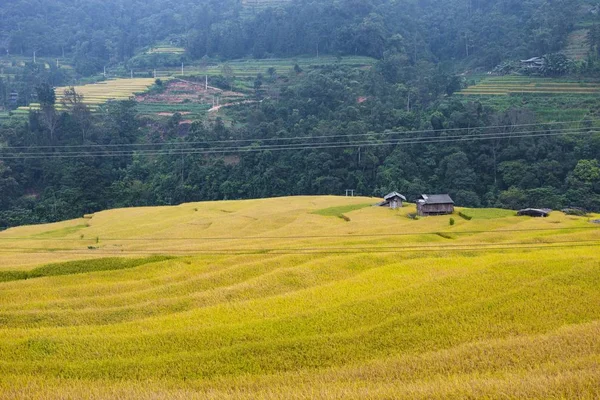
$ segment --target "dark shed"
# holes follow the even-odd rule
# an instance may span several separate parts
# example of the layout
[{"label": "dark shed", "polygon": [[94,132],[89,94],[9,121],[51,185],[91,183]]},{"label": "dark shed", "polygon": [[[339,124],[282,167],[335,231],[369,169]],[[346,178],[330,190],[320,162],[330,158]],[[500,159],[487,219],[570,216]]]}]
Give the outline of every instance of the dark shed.
[{"label": "dark shed", "polygon": [[548,217],[552,210],[547,208],[543,209],[527,208],[519,211],[518,211],[517,215],[520,216],[543,217]]},{"label": "dark shed", "polygon": [[424,194],[418,197],[417,204],[417,214],[420,216],[441,215],[452,214],[454,211],[454,202],[448,194],[434,195],[428,195]]}]

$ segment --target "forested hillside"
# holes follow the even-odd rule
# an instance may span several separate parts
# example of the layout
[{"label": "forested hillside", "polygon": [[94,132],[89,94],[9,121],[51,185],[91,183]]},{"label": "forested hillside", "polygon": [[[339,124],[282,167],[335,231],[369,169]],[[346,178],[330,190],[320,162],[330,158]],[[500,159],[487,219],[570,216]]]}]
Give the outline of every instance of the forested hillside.
[{"label": "forested hillside", "polygon": [[238,0],[204,0],[196,1],[138,0],[74,1],[10,0],[0,5],[0,53],[46,56],[73,55],[78,71],[85,74],[98,71],[107,64],[127,61],[141,48],[166,39],[185,47],[190,58],[219,56],[225,58],[286,56],[315,53],[361,55],[384,58],[386,51],[398,51],[415,61],[422,59],[441,61],[471,58],[475,64],[493,67],[507,57],[525,57],[549,53],[562,47],[580,9],[586,3],[579,0],[562,0],[550,2],[542,0],[500,0],[391,1],[385,0],[297,0],[275,8],[254,8]]},{"label": "forested hillside", "polygon": [[[412,197],[422,192],[449,192],[459,205],[515,208],[576,206],[600,211],[600,137],[598,133],[600,101],[592,90],[569,91],[568,87],[598,83],[598,47],[594,40],[599,21],[597,4],[581,0],[543,1],[483,0],[413,1],[355,0],[278,2],[276,7],[255,7],[239,1],[51,1],[13,0],[0,4],[0,62],[0,103],[8,110],[36,101],[41,105],[24,117],[0,113],[0,227],[65,219],[108,208],[145,205],[159,205],[211,199],[235,199],[302,194],[343,194],[346,189],[377,196],[396,189]],[[135,64],[165,66],[192,63],[224,62],[221,76],[212,76],[210,84],[233,93],[235,73],[226,61],[243,57],[268,59],[287,56],[290,68],[267,68],[237,85],[246,102],[192,121],[176,111],[151,119],[135,101],[113,101],[92,111],[75,92],[59,101],[52,87],[105,79],[97,74],[106,66],[128,70]],[[568,78],[563,94],[506,94],[500,99],[456,94],[502,63],[537,56],[563,62],[555,53],[565,47],[570,34],[583,26],[590,31],[587,59],[569,64],[559,73],[548,68],[540,74],[553,77],[547,87],[555,87]],[[317,55],[339,61],[302,68],[297,57]],[[342,62],[344,56],[370,56],[374,62],[358,67]],[[169,53],[149,51],[158,42],[182,47],[186,51]],[[158,80],[150,93],[164,93],[166,83]],[[204,77],[182,77],[188,81],[204,84]],[[51,61],[32,61],[33,54]]]}]

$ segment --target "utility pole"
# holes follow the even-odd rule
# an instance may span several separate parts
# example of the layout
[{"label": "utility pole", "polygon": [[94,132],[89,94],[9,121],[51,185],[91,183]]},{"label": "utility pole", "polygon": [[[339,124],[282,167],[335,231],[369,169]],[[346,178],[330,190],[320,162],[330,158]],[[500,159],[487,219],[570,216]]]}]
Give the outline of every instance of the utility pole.
[{"label": "utility pole", "polygon": [[103,75],[105,79],[106,77],[106,66],[104,66]]},{"label": "utility pole", "polygon": [[205,91],[208,91],[208,77],[209,76],[205,75]]},{"label": "utility pole", "polygon": [[130,74],[132,80],[134,76],[133,75],[133,70],[131,68]]},{"label": "utility pole", "polygon": [[417,61],[417,32],[415,29],[414,44],[414,62],[416,65]]},{"label": "utility pole", "polygon": [[36,50],[34,50],[33,53],[33,62],[35,65],[36,61]]},{"label": "utility pole", "polygon": [[57,57],[56,63],[56,67],[59,68],[59,60]]},{"label": "utility pole", "polygon": [[153,75],[156,80],[156,69],[154,69],[153,74]]},{"label": "utility pole", "polygon": [[181,68],[181,74],[183,77],[184,73],[184,64],[182,61]]},{"label": "utility pole", "polygon": [[184,177],[185,165],[184,154],[182,151],[181,156],[182,167],[181,184],[181,185],[183,189],[184,181]]}]

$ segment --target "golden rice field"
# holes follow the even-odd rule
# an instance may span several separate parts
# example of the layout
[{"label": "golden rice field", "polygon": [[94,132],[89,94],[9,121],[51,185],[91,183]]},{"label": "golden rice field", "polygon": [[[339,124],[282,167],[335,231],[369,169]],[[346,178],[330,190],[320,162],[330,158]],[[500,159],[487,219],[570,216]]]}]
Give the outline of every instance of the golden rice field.
[{"label": "golden rice field", "polygon": [[547,78],[537,78],[522,76],[508,76],[506,77],[493,77],[484,79],[475,85],[462,90],[458,93],[464,95],[499,95],[522,94],[551,94],[562,95],[566,94],[585,95],[600,95],[600,83],[586,82],[575,82],[559,81]]},{"label": "golden rice field", "polygon": [[[112,100],[129,100],[134,94],[146,91],[156,81],[152,78],[135,78],[133,79],[113,79],[91,84],[79,86],[74,86],[76,93],[83,95],[83,103],[87,105],[94,111],[100,105]],[[71,87],[59,87],[55,88],[56,98],[56,110],[64,110],[62,103],[65,91]],[[28,111],[31,109],[39,109],[39,103],[33,103],[28,106],[18,108],[22,111]]]},{"label": "golden rice field", "polygon": [[60,223],[14,228],[0,233],[0,399],[102,399],[106,398],[175,399],[266,399],[599,398],[600,388],[600,226],[590,222],[600,216],[576,217],[554,212],[546,219],[519,217],[507,210],[462,210],[471,220],[454,215],[455,225],[450,225],[448,216],[409,219],[413,204],[398,211],[369,206],[378,199],[322,196],[196,203],[177,206],[111,210]]}]

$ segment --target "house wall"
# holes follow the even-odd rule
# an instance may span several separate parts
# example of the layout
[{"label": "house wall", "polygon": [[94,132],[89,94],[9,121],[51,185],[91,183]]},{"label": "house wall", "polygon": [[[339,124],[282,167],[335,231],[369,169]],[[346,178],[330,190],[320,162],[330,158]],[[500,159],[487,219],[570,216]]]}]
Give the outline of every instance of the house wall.
[{"label": "house wall", "polygon": [[390,199],[389,207],[392,209],[402,208],[403,207],[402,200],[400,199],[392,199],[391,201]]},{"label": "house wall", "polygon": [[454,211],[454,204],[419,204],[417,208],[418,215],[422,216],[433,215],[439,215],[452,214]]}]

